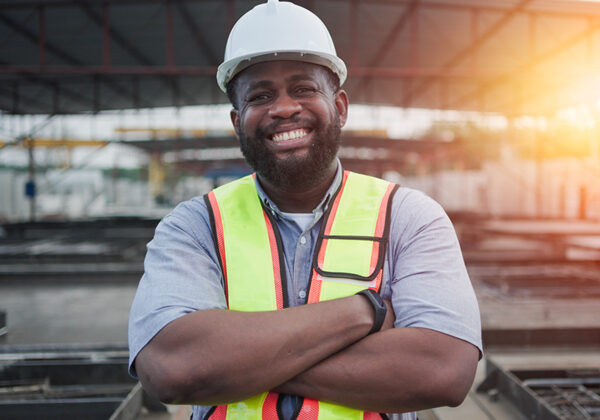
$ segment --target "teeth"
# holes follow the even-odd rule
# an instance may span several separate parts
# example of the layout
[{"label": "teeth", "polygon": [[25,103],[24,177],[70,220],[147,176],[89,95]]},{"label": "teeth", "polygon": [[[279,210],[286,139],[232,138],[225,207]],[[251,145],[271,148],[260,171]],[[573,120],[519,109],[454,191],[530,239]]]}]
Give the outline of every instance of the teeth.
[{"label": "teeth", "polygon": [[296,129],[298,130],[294,130],[281,133],[276,133],[278,134],[273,135],[273,141],[282,141],[299,138],[304,136],[308,133],[306,129]]}]

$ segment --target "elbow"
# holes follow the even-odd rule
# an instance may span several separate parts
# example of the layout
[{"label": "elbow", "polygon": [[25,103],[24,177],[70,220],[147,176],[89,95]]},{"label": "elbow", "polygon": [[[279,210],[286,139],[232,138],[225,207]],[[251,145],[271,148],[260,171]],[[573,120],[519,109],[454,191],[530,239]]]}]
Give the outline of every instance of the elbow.
[{"label": "elbow", "polygon": [[440,379],[433,388],[434,395],[431,396],[436,400],[436,406],[443,406],[456,407],[462,404],[468,394],[474,380],[476,365],[463,369],[458,369],[455,367],[451,368],[440,374]]},{"label": "elbow", "polygon": [[448,391],[444,397],[444,401],[442,405],[452,407],[457,407],[461,405],[465,399],[468,393],[469,387],[465,389],[448,390]]},{"label": "elbow", "polygon": [[136,367],[140,381],[145,391],[151,396],[166,404],[198,404],[207,402],[215,392],[209,385],[212,381],[207,378],[207,375],[197,371],[193,372],[191,368],[175,361],[167,359],[162,359],[149,363],[140,363],[136,361]]},{"label": "elbow", "polygon": [[152,364],[149,366],[136,362],[136,366],[138,375],[143,388],[149,395],[165,404],[175,404],[183,398],[181,382],[176,375],[172,374],[169,368],[163,366],[159,367],[158,364]]}]

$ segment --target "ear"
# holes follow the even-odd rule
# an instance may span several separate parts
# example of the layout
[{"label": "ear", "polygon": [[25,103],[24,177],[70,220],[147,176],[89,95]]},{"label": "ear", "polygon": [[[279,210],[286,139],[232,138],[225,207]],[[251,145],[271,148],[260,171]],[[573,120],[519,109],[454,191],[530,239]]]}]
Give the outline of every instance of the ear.
[{"label": "ear", "polygon": [[239,126],[240,118],[239,111],[234,108],[232,108],[230,112],[230,118],[236,135],[239,139],[240,128]]},{"label": "ear", "polygon": [[349,101],[348,96],[345,90],[340,89],[335,93],[334,102],[340,118],[340,128],[344,127],[347,120],[348,113]]}]

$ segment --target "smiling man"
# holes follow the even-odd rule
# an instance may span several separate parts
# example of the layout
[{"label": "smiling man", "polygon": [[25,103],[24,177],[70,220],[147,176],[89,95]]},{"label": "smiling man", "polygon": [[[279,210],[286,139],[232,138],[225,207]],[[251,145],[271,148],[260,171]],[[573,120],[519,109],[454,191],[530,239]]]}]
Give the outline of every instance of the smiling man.
[{"label": "smiling man", "polygon": [[160,223],[148,248],[144,272],[130,315],[130,372],[139,378],[147,391],[167,403],[194,404],[193,419],[416,419],[415,410],[461,403],[472,383],[481,348],[479,312],[452,225],[439,205],[419,192],[364,175],[344,171],[337,157],[341,130],[348,116],[348,96],[341,87],[346,77],[346,67],[336,52],[326,27],[314,14],[291,3],[270,0],[246,13],[233,27],[216,80],[232,102],[231,119],[244,156],[257,173],[222,186],[204,196],[181,204]]}]

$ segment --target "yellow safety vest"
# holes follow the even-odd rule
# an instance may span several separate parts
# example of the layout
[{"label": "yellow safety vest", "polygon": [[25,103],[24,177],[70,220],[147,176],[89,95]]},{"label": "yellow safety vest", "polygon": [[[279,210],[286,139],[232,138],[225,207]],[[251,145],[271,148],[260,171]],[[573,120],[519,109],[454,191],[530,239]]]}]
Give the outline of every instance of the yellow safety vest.
[{"label": "yellow safety vest", "polygon": [[[311,303],[349,296],[368,287],[380,292],[389,227],[391,201],[397,186],[376,178],[345,171],[342,183],[324,217],[314,253],[307,301]],[[253,174],[220,187],[204,196],[210,214],[213,236],[224,278],[225,292],[229,309],[241,311],[255,311],[278,310],[288,307],[283,249],[279,232],[271,212],[264,208],[258,196]],[[204,418],[212,420],[280,420],[282,416],[278,408],[279,394],[272,392],[266,392],[244,401],[213,407]],[[296,420],[372,420],[386,418],[383,414],[366,412],[338,405],[300,397],[300,402],[292,418]]]}]

